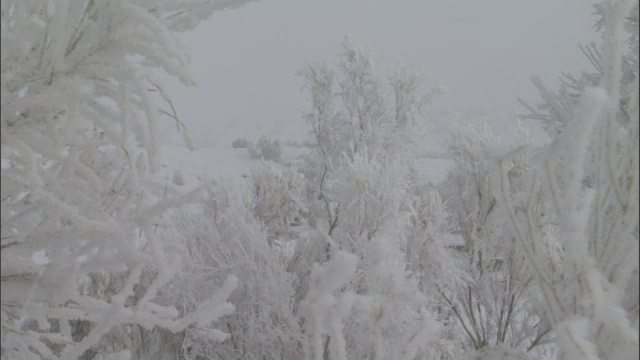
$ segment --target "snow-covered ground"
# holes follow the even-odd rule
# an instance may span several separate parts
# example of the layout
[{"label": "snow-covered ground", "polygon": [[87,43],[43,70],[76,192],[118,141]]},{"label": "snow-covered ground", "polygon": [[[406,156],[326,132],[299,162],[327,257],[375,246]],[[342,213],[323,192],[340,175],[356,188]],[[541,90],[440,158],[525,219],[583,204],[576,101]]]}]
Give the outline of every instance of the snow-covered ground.
[{"label": "snow-covered ground", "polygon": [[227,178],[233,181],[244,182],[253,168],[257,166],[259,162],[250,158],[247,149],[220,148],[214,147],[203,147],[191,150],[184,146],[176,145],[168,145],[162,148],[161,155],[161,169],[157,175],[164,181],[168,182],[173,182],[174,174],[178,173],[184,180],[184,189],[192,189],[198,186],[202,178],[212,178],[214,179],[222,177]]},{"label": "snow-covered ground", "polygon": [[[191,189],[198,185],[201,177],[217,178],[222,177],[238,183],[245,183],[252,170],[258,166],[260,161],[250,157],[246,148],[232,148],[231,143],[235,138],[243,138],[255,143],[258,138],[265,136],[281,141],[283,163],[291,163],[310,150],[302,145],[308,138],[308,127],[302,119],[298,119],[293,126],[284,126],[281,121],[268,122],[264,121],[254,127],[238,127],[231,123],[221,127],[217,131],[208,133],[194,128],[190,132],[198,149],[191,151],[179,140],[180,135],[175,132],[175,128],[167,128],[163,131],[165,135],[164,145],[161,151],[161,169],[158,174],[163,181],[171,182],[175,173],[179,172],[184,179],[184,190]],[[415,163],[418,174],[424,182],[438,183],[444,180],[452,164],[446,153],[446,144],[456,124],[469,123],[479,126],[488,126],[491,131],[500,138],[506,138],[513,134],[518,125],[516,112],[507,110],[477,110],[468,112],[443,111],[429,114],[422,150],[416,155]],[[527,122],[521,125],[529,129],[535,143],[542,143],[546,137],[537,124]]]},{"label": "snow-covered ground", "polygon": [[[260,160],[251,158],[246,148],[216,147],[201,147],[194,150],[190,150],[184,146],[176,145],[168,145],[163,147],[161,154],[161,169],[157,174],[163,182],[171,183],[176,172],[184,179],[184,185],[180,186],[187,190],[197,187],[203,177],[216,179],[222,177],[238,183],[244,183],[253,170],[259,166]],[[450,159],[437,157],[433,158],[427,157],[420,157],[415,160],[416,169],[421,179],[425,182],[437,183],[445,179],[452,164]],[[284,145],[282,147],[284,164],[296,161],[303,153],[309,149]]]}]

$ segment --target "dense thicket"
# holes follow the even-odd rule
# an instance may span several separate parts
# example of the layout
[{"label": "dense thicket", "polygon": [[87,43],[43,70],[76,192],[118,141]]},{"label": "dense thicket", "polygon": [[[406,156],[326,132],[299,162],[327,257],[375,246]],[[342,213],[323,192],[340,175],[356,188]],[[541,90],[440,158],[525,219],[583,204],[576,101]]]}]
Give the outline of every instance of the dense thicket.
[{"label": "dense thicket", "polygon": [[[564,76],[559,92],[550,92],[536,79],[544,103],[528,116],[545,124],[550,141],[542,147],[532,146],[524,130],[505,143],[486,130],[466,125],[454,127],[447,149],[454,165],[443,184],[424,184],[413,165],[428,119],[425,111],[443,88],[426,88],[417,70],[399,67],[381,79],[370,55],[347,37],[335,67],[311,62],[300,70],[310,102],[305,118],[310,128],[307,153],[298,164],[285,163],[279,141],[263,138],[254,146],[239,138],[234,144],[262,161],[245,186],[207,178],[197,189],[186,194],[155,181],[151,173],[157,168],[157,122],[164,119],[185,130],[155,74],[159,68],[189,84],[185,55],[173,33],[189,29],[216,11],[239,6],[248,1],[85,1],[2,1],[1,134],[2,145],[1,348],[3,359],[390,359],[638,359],[638,214],[639,203],[638,1],[603,1],[596,6],[603,45],[582,47],[596,71]],[[173,182],[185,182],[178,171]]]}]

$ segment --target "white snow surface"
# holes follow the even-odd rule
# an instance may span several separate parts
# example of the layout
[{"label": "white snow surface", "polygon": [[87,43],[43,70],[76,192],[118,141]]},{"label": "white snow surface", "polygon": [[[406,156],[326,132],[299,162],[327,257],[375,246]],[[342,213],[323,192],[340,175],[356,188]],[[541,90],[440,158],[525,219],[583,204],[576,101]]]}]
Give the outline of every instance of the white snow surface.
[{"label": "white snow surface", "polygon": [[184,146],[176,145],[167,145],[162,148],[160,156],[161,162],[161,168],[157,175],[164,181],[171,183],[173,175],[176,171],[180,172],[184,179],[183,190],[190,190],[195,188],[201,183],[201,179],[208,178],[217,179],[221,177],[230,179],[235,182],[246,182],[251,170],[259,165],[259,161],[250,158],[247,149],[233,149],[229,144],[229,148],[215,147],[201,147],[194,150],[190,150]]},{"label": "white snow surface", "polygon": [[[180,134],[176,133],[175,128],[167,127],[163,129],[165,143],[160,150],[161,170],[156,174],[169,184],[177,170],[185,179],[184,190],[192,189],[198,185],[202,176],[216,179],[222,177],[237,183],[245,183],[252,170],[261,164],[259,160],[251,158],[246,148],[232,148],[231,142],[238,137],[254,142],[263,135],[271,138],[280,140],[283,164],[289,164],[297,161],[311,150],[303,145],[309,138],[309,127],[302,119],[291,120],[292,126],[284,126],[282,121],[264,121],[254,127],[244,127],[229,123],[214,134],[201,132],[196,129],[189,129],[196,146],[195,150],[191,151],[179,140]],[[492,110],[457,111],[440,111],[430,113],[426,126],[426,134],[421,145],[422,149],[417,155],[415,161],[416,170],[423,182],[437,183],[445,180],[452,163],[446,152],[446,148],[452,128],[458,123],[471,123],[477,126],[487,126],[496,135],[502,138],[507,138],[513,134],[518,126],[516,110],[494,109]],[[520,124],[529,130],[534,143],[541,143],[547,138],[538,124],[529,122]]]},{"label": "white snow surface", "polygon": [[[260,159],[252,159],[245,148],[232,149],[230,145],[226,148],[222,147],[201,147],[191,151],[184,146],[176,145],[168,145],[163,147],[160,157],[161,161],[161,169],[157,174],[163,182],[170,183],[175,172],[179,171],[184,179],[183,190],[191,190],[198,186],[202,178],[210,178],[214,179],[223,178],[228,179],[236,183],[246,183],[253,169],[257,168],[260,163]],[[421,179],[425,182],[437,183],[445,179],[452,164],[450,159],[438,157],[431,158],[426,156],[415,159],[416,170]],[[283,159],[284,164],[295,162],[301,155],[311,150],[305,148],[282,145]]]}]

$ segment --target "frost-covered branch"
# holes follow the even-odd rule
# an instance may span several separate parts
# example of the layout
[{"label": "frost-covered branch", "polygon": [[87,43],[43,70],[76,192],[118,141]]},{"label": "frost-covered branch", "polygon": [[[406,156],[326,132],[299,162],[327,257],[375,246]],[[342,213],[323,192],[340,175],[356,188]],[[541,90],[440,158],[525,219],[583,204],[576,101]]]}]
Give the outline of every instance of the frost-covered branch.
[{"label": "frost-covered branch", "polygon": [[[638,357],[638,307],[637,286],[639,266],[638,262],[638,124],[637,91],[638,73],[625,64],[638,62],[638,45],[625,46],[626,31],[637,39],[637,1],[609,1],[600,3],[597,8],[602,15],[603,42],[602,51],[589,53],[600,71],[597,82],[581,90],[580,100],[573,106],[565,124],[553,138],[552,143],[534,155],[539,160],[529,173],[529,187],[523,191],[510,188],[505,175],[508,163],[503,156],[498,171],[502,174],[497,183],[500,202],[508,211],[511,225],[517,234],[518,241],[542,291],[547,318],[557,335],[562,358],[617,359]],[[544,217],[553,220],[541,226],[532,226],[538,216],[532,208],[520,205],[521,199],[539,197],[543,200]],[[548,266],[548,254],[541,245],[550,239],[557,244],[559,257],[556,266]]]},{"label": "frost-covered branch", "polygon": [[[118,334],[124,323],[181,331],[198,320],[188,316],[180,318],[173,306],[162,306],[157,303],[158,290],[176,274],[178,262],[166,262],[165,249],[158,244],[153,232],[160,215],[168,209],[188,201],[189,197],[174,196],[176,191],[158,192],[163,187],[150,180],[149,173],[157,168],[157,124],[160,112],[155,95],[164,95],[161,85],[154,78],[152,68],[158,68],[188,84],[193,83],[186,70],[188,58],[172,31],[188,22],[192,26],[208,14],[196,11],[196,4],[219,10],[244,1],[222,3],[183,1],[152,5],[144,1],[3,1],[1,5],[1,99],[0,114],[2,157],[2,345],[3,356],[32,356],[46,358],[76,358],[93,351],[118,351],[127,346],[126,341],[105,340]],[[227,288],[197,310],[214,315],[226,306]],[[154,269],[143,287],[140,271]],[[111,341],[111,350],[102,346],[102,340]]]}]

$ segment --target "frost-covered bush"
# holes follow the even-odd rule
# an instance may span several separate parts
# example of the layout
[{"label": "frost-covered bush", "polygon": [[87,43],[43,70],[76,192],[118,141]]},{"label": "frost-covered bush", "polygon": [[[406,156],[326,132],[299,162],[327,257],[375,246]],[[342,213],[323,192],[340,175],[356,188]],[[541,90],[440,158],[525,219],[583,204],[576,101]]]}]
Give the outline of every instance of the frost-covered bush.
[{"label": "frost-covered bush", "polygon": [[351,352],[357,358],[374,358],[397,359],[434,358],[442,355],[439,340],[442,335],[442,322],[438,320],[434,311],[429,308],[428,298],[419,290],[415,274],[408,270],[405,255],[396,241],[392,232],[377,237],[365,245],[359,275],[360,286],[353,286],[368,297],[369,303],[361,309],[361,318],[349,323],[348,333],[352,338],[353,348]]},{"label": "frost-covered bush", "polygon": [[[368,244],[365,254],[368,264],[359,264],[358,256],[344,251],[337,251],[333,253],[330,260],[322,265],[313,265],[310,276],[309,290],[300,307],[305,323],[305,352],[308,359],[346,359],[351,358],[374,359],[411,359],[432,358],[441,354],[433,347],[439,335],[440,325],[429,313],[420,307],[422,297],[405,271],[401,252],[394,251],[388,239],[379,239]],[[357,281],[357,272],[365,270],[370,287],[365,293],[356,289],[349,283]]]},{"label": "frost-covered bush", "polygon": [[265,224],[270,241],[277,239],[286,239],[291,237],[291,227],[294,223],[299,222],[306,209],[304,203],[305,193],[305,183],[303,175],[293,169],[283,168],[279,165],[272,162],[263,162],[259,168],[252,173],[250,188],[250,206],[256,218]]},{"label": "frost-covered bush", "polygon": [[[119,352],[128,341],[102,342],[123,324],[137,324],[149,329],[155,327],[178,331],[191,324],[205,329],[226,305],[225,292],[219,292],[195,312],[204,311],[207,315],[180,317],[174,306],[160,306],[156,298],[158,288],[166,284],[179,269],[179,258],[169,262],[152,229],[164,210],[187,200],[169,189],[167,198],[159,199],[156,190],[162,187],[150,180],[149,171],[157,168],[157,129],[164,93],[155,76],[159,70],[178,77],[185,84],[193,83],[184,69],[188,59],[173,32],[191,29],[213,12],[233,5],[201,2],[197,7],[192,1],[153,3],[141,1],[7,1],[1,3],[1,38],[0,125],[2,162],[1,217],[1,245],[2,299],[0,309],[2,358],[74,359],[97,351],[101,355]],[[84,291],[83,281],[96,274],[106,274],[90,286],[112,285],[104,292]],[[141,275],[149,268],[156,269],[146,286],[140,288]]]},{"label": "frost-covered bush", "polygon": [[375,235],[384,230],[397,225],[393,223],[396,218],[404,194],[405,186],[402,169],[394,166],[396,163],[385,162],[369,158],[366,154],[356,154],[352,162],[345,159],[338,168],[332,183],[332,200],[337,203],[340,208],[340,221],[339,228],[343,236],[351,240],[351,246],[347,243],[342,245],[354,252],[359,251],[363,246],[359,242],[371,241]]},{"label": "frost-covered bush", "polygon": [[345,334],[344,333],[344,323],[351,312],[353,307],[358,305],[362,298],[350,291],[341,291],[355,274],[358,263],[357,257],[352,254],[340,251],[335,253],[332,260],[322,265],[314,264],[309,277],[310,287],[300,307],[305,320],[305,335],[307,339],[305,346],[306,358],[316,360],[329,358],[338,359],[347,359]]},{"label": "frost-covered bush", "polygon": [[232,148],[250,148],[252,144],[251,143],[251,142],[244,138],[237,138],[232,141]]},{"label": "frost-covered bush", "polygon": [[413,178],[408,189],[411,212],[406,227],[405,237],[402,246],[407,259],[409,269],[416,275],[420,291],[436,300],[442,300],[438,294],[431,291],[433,289],[448,292],[466,276],[459,270],[460,264],[450,249],[452,244],[448,244],[449,234],[452,229],[449,211],[439,192],[434,186],[420,184],[417,179]]},{"label": "frost-covered bush", "polygon": [[450,233],[452,229],[451,218],[447,205],[436,188],[431,185],[420,184],[413,172],[408,191],[409,200],[407,205],[411,209],[409,218],[405,226],[404,237],[401,247],[407,261],[407,269],[413,274],[419,290],[425,297],[425,307],[434,313],[435,318],[442,324],[438,339],[431,344],[431,353],[435,357],[443,360],[448,359],[459,359],[465,347],[465,336],[459,329],[459,325],[455,320],[455,316],[442,294],[449,296],[457,291],[469,280],[469,276],[463,271],[463,258],[454,253]]},{"label": "frost-covered bush", "polygon": [[[521,249],[516,246],[513,232],[506,220],[505,210],[498,204],[493,186],[492,155],[512,145],[492,135],[488,128],[478,129],[468,124],[455,128],[448,148],[455,164],[440,188],[448,210],[452,215],[451,229],[460,239],[460,243],[451,244],[450,249],[455,251],[461,258],[467,281],[444,291],[442,295],[453,319],[458,323],[459,328],[473,350],[508,347],[523,354],[532,350],[548,335],[549,329],[542,329],[543,322],[535,303],[536,294],[532,276],[527,268]],[[529,161],[525,154],[513,159],[507,179],[513,188],[524,189],[524,177]],[[513,137],[515,145],[523,146],[529,142],[524,132]],[[540,242],[539,247],[553,249],[551,245]]]},{"label": "frost-covered bush", "polygon": [[[360,259],[355,276],[349,287],[354,293],[367,296],[368,301],[355,310],[354,319],[345,323],[347,352],[355,358],[404,358],[404,350],[410,351],[409,338],[425,336],[423,330],[432,335],[438,333],[440,327],[426,319],[431,317],[425,306],[425,297],[419,290],[416,280],[417,275],[407,271],[406,257],[402,250],[402,240],[408,215],[403,209],[407,200],[406,173],[400,163],[389,160],[367,158],[367,150],[350,160],[345,156],[334,176],[329,198],[337,204],[339,221],[331,235],[332,246],[349,251]],[[428,341],[424,339],[417,342],[416,352],[423,352]]]},{"label": "frost-covered bush", "polygon": [[252,158],[265,160],[267,161],[280,162],[281,160],[282,151],[280,145],[280,141],[277,139],[273,139],[262,136],[257,142],[255,146],[249,146],[248,149],[249,154]]},{"label": "frost-covered bush", "polygon": [[171,337],[179,342],[180,356],[185,359],[302,359],[302,342],[298,319],[294,312],[295,277],[287,271],[280,248],[271,246],[260,223],[242,201],[242,194],[223,182],[209,181],[206,186],[207,194],[198,206],[176,212],[169,221],[175,229],[167,233],[167,244],[185,259],[181,270],[171,282],[161,289],[160,301],[176,305],[181,312],[189,312],[207,298],[207,294],[215,290],[231,275],[237,277],[237,286],[227,300],[236,308],[234,313],[221,315],[216,325],[219,341],[212,341],[209,335],[200,329],[191,327]]}]

